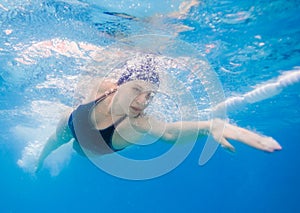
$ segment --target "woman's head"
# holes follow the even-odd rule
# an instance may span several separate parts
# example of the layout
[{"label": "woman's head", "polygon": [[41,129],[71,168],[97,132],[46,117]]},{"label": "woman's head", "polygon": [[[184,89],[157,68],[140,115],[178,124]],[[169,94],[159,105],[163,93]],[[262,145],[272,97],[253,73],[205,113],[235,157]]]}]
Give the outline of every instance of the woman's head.
[{"label": "woman's head", "polygon": [[153,58],[148,55],[141,61],[141,63],[140,64],[136,64],[132,66],[127,66],[126,71],[122,74],[117,82],[118,86],[119,86],[130,81],[136,80],[140,80],[151,83],[152,84],[158,88],[160,83],[159,75],[156,69],[157,69],[157,65]]},{"label": "woman's head", "polygon": [[148,105],[152,99],[160,84],[159,75],[156,69],[156,64],[152,57],[146,56],[142,61],[141,65],[128,66],[123,74],[122,74],[117,83],[119,87],[118,92],[116,99],[117,103],[129,114],[133,115],[137,115],[141,113]]}]

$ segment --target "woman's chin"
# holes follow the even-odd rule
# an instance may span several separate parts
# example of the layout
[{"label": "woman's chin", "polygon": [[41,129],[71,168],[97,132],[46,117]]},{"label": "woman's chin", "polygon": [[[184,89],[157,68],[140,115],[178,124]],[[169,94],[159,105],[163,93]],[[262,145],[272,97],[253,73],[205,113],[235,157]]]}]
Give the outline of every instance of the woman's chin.
[{"label": "woman's chin", "polygon": [[129,117],[136,117],[142,113],[142,111],[135,108],[130,107],[128,114]]}]

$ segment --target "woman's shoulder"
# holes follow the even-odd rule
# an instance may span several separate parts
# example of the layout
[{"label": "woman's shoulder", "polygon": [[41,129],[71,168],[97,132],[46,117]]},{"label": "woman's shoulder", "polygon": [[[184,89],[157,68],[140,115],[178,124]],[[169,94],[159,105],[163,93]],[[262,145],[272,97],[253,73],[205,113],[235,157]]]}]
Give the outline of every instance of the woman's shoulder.
[{"label": "woman's shoulder", "polygon": [[[85,99],[81,102],[83,103],[87,103],[93,100],[94,100],[102,95],[107,91],[111,90],[111,89],[116,87],[116,80],[112,79],[102,78],[94,78],[90,81],[86,82],[86,86],[85,90],[89,92],[86,93]],[[91,89],[86,89],[87,88],[89,88]]]},{"label": "woman's shoulder", "polygon": [[103,93],[116,87],[117,86],[116,81],[117,80],[112,79],[108,79],[104,78],[106,79],[99,79],[99,81],[97,82],[99,82],[97,90],[98,95]]}]

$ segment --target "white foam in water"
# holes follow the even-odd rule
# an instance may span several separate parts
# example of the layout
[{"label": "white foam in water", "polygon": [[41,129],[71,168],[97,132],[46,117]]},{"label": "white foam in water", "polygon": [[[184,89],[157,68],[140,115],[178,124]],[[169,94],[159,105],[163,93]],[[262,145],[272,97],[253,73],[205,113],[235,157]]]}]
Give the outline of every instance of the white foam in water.
[{"label": "white foam in water", "polygon": [[57,176],[62,170],[64,168],[68,165],[71,159],[73,151],[72,144],[73,143],[67,143],[56,150],[46,159],[44,163],[44,167],[49,170],[51,175],[53,176]]},{"label": "white foam in water", "polygon": [[225,107],[228,111],[235,110],[241,107],[246,104],[251,103],[255,103],[272,97],[278,94],[285,88],[296,83],[300,82],[300,67],[295,67],[293,70],[284,72],[283,74],[278,77],[275,81],[268,83],[267,82],[258,86],[253,90],[241,96],[236,97],[232,97],[221,103],[217,105],[214,109],[216,111],[220,111],[225,109]]},{"label": "white foam in water", "polygon": [[[60,114],[69,108],[59,103],[55,103],[47,101],[33,101],[31,104],[30,109],[23,112],[27,117],[32,118],[35,122],[38,121],[38,124],[32,124],[27,126],[22,124],[15,127],[10,130],[19,138],[26,143],[21,156],[17,163],[23,170],[30,173],[34,173],[36,168],[38,158],[46,142],[50,135],[54,133],[56,125],[59,119]],[[55,151],[45,160],[44,164],[44,168],[48,169],[51,175],[54,176],[58,175],[63,168],[67,165],[70,160],[73,151],[71,142],[63,146]],[[30,127],[33,125],[39,127]]]},{"label": "white foam in water", "polygon": [[[26,134],[30,134],[32,138],[39,138],[35,140],[28,141],[26,147],[23,149],[21,158],[17,162],[18,166],[20,166],[25,171],[30,173],[34,173],[36,169],[37,162],[42,149],[43,148],[48,137],[45,134],[45,128],[41,127],[37,128],[31,128],[19,126],[15,129],[17,132],[17,134],[24,133],[24,130],[26,130]],[[67,144],[62,146],[56,150],[45,160],[44,164],[44,168],[48,169],[52,176],[57,176],[60,172],[69,162],[73,151],[71,142]]]}]

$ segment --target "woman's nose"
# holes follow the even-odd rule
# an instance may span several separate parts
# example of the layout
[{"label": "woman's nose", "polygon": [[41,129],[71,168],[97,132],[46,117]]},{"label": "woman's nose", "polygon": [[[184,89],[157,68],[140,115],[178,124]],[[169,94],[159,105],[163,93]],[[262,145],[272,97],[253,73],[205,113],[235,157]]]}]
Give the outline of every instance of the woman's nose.
[{"label": "woman's nose", "polygon": [[141,94],[136,98],[136,102],[139,104],[141,104],[145,105],[148,101],[147,94],[141,93],[143,94]]}]

